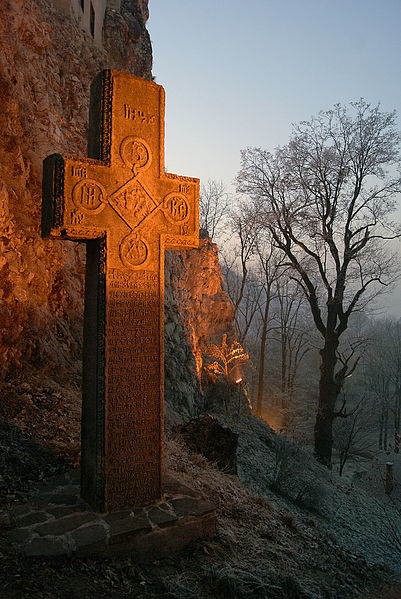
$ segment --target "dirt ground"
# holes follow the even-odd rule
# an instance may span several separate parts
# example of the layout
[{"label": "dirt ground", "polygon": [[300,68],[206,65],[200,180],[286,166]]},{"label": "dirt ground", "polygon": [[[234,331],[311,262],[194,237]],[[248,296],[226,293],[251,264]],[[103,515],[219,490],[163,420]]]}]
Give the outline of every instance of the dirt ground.
[{"label": "dirt ground", "polygon": [[[400,599],[399,584],[390,569],[386,569],[380,556],[388,550],[384,540],[373,544],[374,529],[368,526],[371,515],[355,491],[349,494],[349,486],[311,464],[307,453],[300,454],[257,419],[241,417],[229,424],[239,432],[238,462],[239,476],[224,474],[200,455],[191,453],[178,437],[166,441],[166,466],[182,483],[201,491],[218,509],[218,532],[212,541],[192,544],[179,554],[147,564],[134,563],[129,557],[122,559],[101,558],[27,559],[15,552],[7,539],[6,508],[25,501],[44,480],[77,464],[79,457],[79,415],[72,390],[64,396],[61,389],[46,382],[26,387],[22,382],[11,383],[1,389],[3,419],[0,424],[0,599],[148,599],[152,598],[201,599],[227,598],[298,599]],[[397,585],[383,591],[383,585]],[[328,505],[330,514],[324,512]]]}]

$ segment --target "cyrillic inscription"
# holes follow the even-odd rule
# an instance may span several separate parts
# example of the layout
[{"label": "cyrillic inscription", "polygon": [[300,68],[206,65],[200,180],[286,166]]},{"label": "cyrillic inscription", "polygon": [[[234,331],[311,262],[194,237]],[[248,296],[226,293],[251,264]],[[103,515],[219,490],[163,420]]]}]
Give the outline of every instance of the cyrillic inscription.
[{"label": "cyrillic inscription", "polygon": [[77,183],[73,190],[73,202],[77,208],[91,214],[97,214],[103,210],[106,204],[105,197],[105,192],[102,186],[92,179],[84,179]]},{"label": "cyrillic inscription", "polygon": [[73,165],[71,168],[71,175],[74,177],[79,177],[80,179],[88,177],[87,176],[87,169],[85,168],[86,167]]},{"label": "cyrillic inscription", "polygon": [[193,247],[193,241],[189,238],[190,239],[183,237],[175,236],[171,236],[167,235],[164,239],[165,243],[166,244],[170,245],[183,246]]},{"label": "cyrillic inscription", "polygon": [[[110,269],[108,280],[108,304],[106,333],[107,353],[108,437],[108,454],[113,457],[109,464],[109,484],[113,484],[113,496],[122,501],[121,493],[126,492],[122,483],[129,472],[140,469],[142,481],[152,481],[156,475],[155,469],[161,449],[160,430],[160,385],[158,381],[160,374],[160,283],[158,274],[143,272],[132,273],[117,269]],[[140,501],[146,501],[146,495],[149,490],[146,483],[136,488],[136,493],[140,493]]]},{"label": "cyrillic inscription", "polygon": [[78,225],[83,224],[84,220],[84,214],[78,210],[77,209],[73,209],[70,213],[71,217],[71,224]]},{"label": "cyrillic inscription", "polygon": [[180,224],[188,219],[189,213],[189,208],[187,200],[183,195],[172,193],[167,196],[164,200],[163,205],[163,210],[165,215],[169,221],[175,224]]},{"label": "cyrillic inscription", "polygon": [[145,111],[137,108],[128,104],[124,104],[124,118],[138,122],[140,124],[156,124],[156,116]]},{"label": "cyrillic inscription", "polygon": [[190,190],[191,189],[189,184],[187,183],[180,183],[179,186],[179,192],[185,194],[189,194]]}]

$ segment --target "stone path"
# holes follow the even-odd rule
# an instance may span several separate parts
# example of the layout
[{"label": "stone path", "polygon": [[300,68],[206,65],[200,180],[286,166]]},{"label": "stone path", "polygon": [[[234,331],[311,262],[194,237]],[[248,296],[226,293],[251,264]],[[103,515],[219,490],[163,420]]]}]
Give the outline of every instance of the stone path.
[{"label": "stone path", "polygon": [[165,556],[181,549],[193,540],[213,537],[216,529],[216,514],[214,506],[191,489],[181,484],[171,476],[166,475],[164,500],[156,504],[140,509],[100,514],[93,511],[79,496],[79,471],[72,471],[49,480],[29,502],[16,507],[9,512],[11,526],[8,536],[13,545],[26,556],[44,556],[71,555],[84,556],[94,554],[129,554],[140,560],[154,559]]}]

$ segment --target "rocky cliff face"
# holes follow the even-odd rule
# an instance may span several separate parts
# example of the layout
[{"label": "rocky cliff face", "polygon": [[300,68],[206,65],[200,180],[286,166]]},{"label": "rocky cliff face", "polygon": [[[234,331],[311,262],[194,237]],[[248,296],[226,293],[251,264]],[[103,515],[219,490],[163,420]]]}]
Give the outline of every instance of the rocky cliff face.
[{"label": "rocky cliff face", "polygon": [[[11,0],[2,4],[0,19],[0,340],[0,367],[3,373],[13,367],[21,368],[21,360],[28,359],[59,370],[75,364],[79,353],[82,324],[83,272],[84,248],[76,243],[41,239],[40,232],[42,159],[55,151],[86,155],[89,90],[90,84],[97,72],[106,67],[123,68],[140,76],[150,77],[152,57],[149,36],[145,28],[147,17],[147,0],[124,0],[120,13],[109,10],[105,22],[106,49],[112,47],[109,54],[96,48],[89,36],[64,14],[53,8],[52,3],[44,0]],[[112,38],[119,41],[113,46]]]},{"label": "rocky cliff face", "polygon": [[148,0],[122,0],[119,11],[111,8],[112,2],[106,9],[104,32],[104,45],[110,63],[114,68],[131,72],[150,79],[152,63],[152,52],[149,34],[145,26],[149,17]]},{"label": "rocky cliff face", "polygon": [[223,333],[234,336],[233,323],[233,309],[228,297],[222,286],[222,275],[219,263],[217,246],[208,239],[201,239],[199,249],[187,250],[183,252],[166,252],[165,271],[165,392],[169,420],[171,424],[178,420],[187,419],[197,414],[202,408],[201,385],[202,357],[205,347],[211,343],[221,344]]},{"label": "rocky cliff face", "polygon": [[[42,159],[55,151],[86,155],[89,90],[90,84],[97,72],[106,67],[119,68],[150,79],[152,58],[149,36],[145,26],[148,15],[148,0],[122,0],[119,10],[108,8],[105,21],[105,48],[97,49],[89,36],[47,0],[8,0],[3,2],[0,17],[0,373],[11,380],[27,380],[28,372],[35,372],[74,387],[79,399],[83,300],[84,246],[73,242],[42,239],[40,232]],[[204,240],[199,251],[190,251],[167,258],[166,390],[170,405],[174,404],[177,417],[194,414],[200,401],[199,384],[196,375],[199,370],[202,344],[230,326],[230,308],[222,289],[216,247]]]}]

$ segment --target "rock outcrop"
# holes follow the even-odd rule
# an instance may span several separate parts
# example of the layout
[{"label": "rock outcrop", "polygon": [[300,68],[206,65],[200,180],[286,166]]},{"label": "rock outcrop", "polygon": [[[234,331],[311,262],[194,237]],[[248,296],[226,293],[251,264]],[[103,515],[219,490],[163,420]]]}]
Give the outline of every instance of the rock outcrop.
[{"label": "rock outcrop", "polygon": [[193,249],[180,252],[166,252],[165,269],[165,395],[169,418],[168,423],[173,424],[181,420],[187,420],[198,414],[203,409],[203,400],[201,390],[202,357],[205,347],[212,343],[221,344],[223,333],[234,338],[233,317],[233,307],[223,287],[223,282],[217,247],[210,239],[201,239],[199,249]]},{"label": "rock outcrop", "polygon": [[[88,34],[69,16],[46,0],[9,0],[2,4],[0,18],[0,374],[10,381],[7,393],[12,393],[25,379],[32,387],[32,375],[46,377],[61,384],[58,392],[69,387],[68,413],[75,394],[79,404],[80,385],[85,257],[84,244],[40,238],[42,158],[55,152],[67,152],[84,156],[86,152],[90,82],[102,68],[118,68],[151,79],[152,53],[146,23],[148,16],[148,0],[125,0],[108,4],[104,26],[104,49],[99,49]],[[216,246],[209,240],[202,240],[200,249],[167,255],[166,260],[166,395],[170,422],[187,420],[197,414],[202,404],[199,376],[201,369],[203,347],[210,342],[220,343],[222,335],[232,330],[232,309],[223,288]],[[74,409],[73,421],[79,421],[79,410]]]},{"label": "rock outcrop", "polygon": [[115,68],[131,72],[146,78],[151,78],[152,56],[150,37],[145,26],[149,16],[148,5],[148,0],[122,0],[119,11],[108,6],[106,10],[104,28],[104,46],[110,62]]},{"label": "rock outcrop", "polygon": [[179,435],[184,441],[191,451],[203,455],[207,460],[216,465],[219,469],[228,474],[237,474],[237,468],[236,455],[238,443],[238,434],[234,432],[228,427],[221,425],[217,419],[209,414],[206,414],[198,418],[193,419],[188,423],[182,426],[179,431]]},{"label": "rock outcrop", "polygon": [[109,10],[105,20],[105,50],[98,49],[88,34],[81,30],[73,20],[44,0],[10,0],[2,4],[0,20],[0,370],[4,374],[14,367],[19,369],[23,360],[33,361],[39,366],[52,370],[69,369],[78,362],[81,342],[83,298],[84,248],[81,244],[40,239],[42,159],[55,151],[86,155],[89,93],[90,84],[97,72],[106,67],[121,68],[150,79],[152,58],[149,36],[145,26],[148,16],[146,0],[124,0],[120,13]]}]

